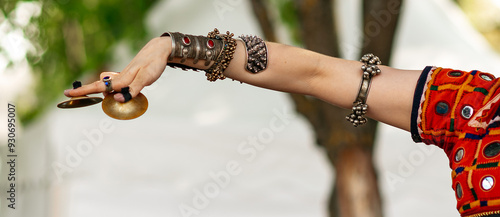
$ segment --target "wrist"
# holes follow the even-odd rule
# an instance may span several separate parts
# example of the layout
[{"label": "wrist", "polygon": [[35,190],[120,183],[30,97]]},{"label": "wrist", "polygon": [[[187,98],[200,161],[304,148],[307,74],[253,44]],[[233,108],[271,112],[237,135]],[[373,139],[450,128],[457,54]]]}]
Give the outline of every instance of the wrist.
[{"label": "wrist", "polygon": [[154,40],[154,46],[156,46],[162,50],[162,54],[161,58],[165,59],[166,60],[171,55],[172,49],[172,39],[168,36],[164,36],[160,37],[157,37],[152,39],[153,42]]}]

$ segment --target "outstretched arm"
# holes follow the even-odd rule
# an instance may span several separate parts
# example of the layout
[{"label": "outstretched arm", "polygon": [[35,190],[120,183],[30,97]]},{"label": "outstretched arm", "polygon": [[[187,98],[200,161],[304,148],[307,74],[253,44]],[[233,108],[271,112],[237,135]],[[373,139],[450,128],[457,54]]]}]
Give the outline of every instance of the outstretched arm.
[{"label": "outstretched arm", "polygon": [[[266,43],[268,48],[268,67],[264,71],[254,74],[246,71],[244,67],[246,56],[244,45],[239,41],[232,61],[224,73],[228,77],[246,83],[264,88],[287,92],[310,95],[321,99],[334,105],[350,109],[357,95],[362,76],[361,62],[341,59],[327,56],[299,48],[275,43]],[[380,66],[382,73],[372,79],[371,89],[368,96],[367,103],[369,105],[368,116],[399,128],[409,131],[411,110],[414,90],[420,71],[400,70],[384,66]],[[113,81],[113,88],[117,91],[124,87],[129,86],[132,97],[136,96],[142,89],[156,81],[163,72],[172,49],[170,37],[161,37],[153,39],[144,47],[121,73],[112,75]],[[106,88],[102,81],[98,81],[73,90],[65,90],[65,96],[77,96],[92,93],[104,92]],[[188,60],[184,64],[195,68],[204,69],[208,68],[203,61],[193,64]],[[116,94],[114,99],[124,102],[122,94]],[[179,63],[181,59],[175,59],[171,62]],[[110,73],[103,73],[101,77],[108,75]]]}]

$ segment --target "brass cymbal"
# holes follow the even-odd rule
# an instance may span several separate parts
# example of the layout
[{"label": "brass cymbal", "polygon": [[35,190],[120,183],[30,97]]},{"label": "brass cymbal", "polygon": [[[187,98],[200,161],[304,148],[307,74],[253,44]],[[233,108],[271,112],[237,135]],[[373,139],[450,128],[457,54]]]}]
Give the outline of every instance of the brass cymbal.
[{"label": "brass cymbal", "polygon": [[128,120],[136,118],[140,116],[145,113],[148,107],[148,101],[146,97],[141,93],[140,93],[129,101],[125,103],[117,102],[119,101],[114,100],[114,94],[108,94],[104,99],[102,104],[102,108],[105,113],[109,116],[116,119],[123,120]]},{"label": "brass cymbal", "polygon": [[100,97],[76,96],[78,97],[73,97],[58,104],[57,107],[60,108],[64,109],[69,108],[76,108],[88,106],[96,104],[104,100]]}]

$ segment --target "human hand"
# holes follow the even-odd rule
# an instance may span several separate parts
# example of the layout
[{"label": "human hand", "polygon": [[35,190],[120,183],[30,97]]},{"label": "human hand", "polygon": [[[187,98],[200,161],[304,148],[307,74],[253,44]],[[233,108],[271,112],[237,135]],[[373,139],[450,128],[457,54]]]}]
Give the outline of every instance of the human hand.
[{"label": "human hand", "polygon": [[64,94],[69,97],[80,96],[101,92],[106,96],[106,86],[103,81],[104,77],[109,76],[112,80],[112,89],[118,93],[114,95],[114,99],[119,102],[125,102],[125,98],[120,91],[123,88],[128,86],[130,94],[132,98],[138,95],[143,88],[152,84],[162,75],[167,63],[167,59],[171,52],[171,42],[170,37],[157,37],[149,41],[120,73],[112,72],[104,72],[100,74],[100,80],[94,82],[90,84],[84,85],[76,89],[69,89],[64,91]]}]

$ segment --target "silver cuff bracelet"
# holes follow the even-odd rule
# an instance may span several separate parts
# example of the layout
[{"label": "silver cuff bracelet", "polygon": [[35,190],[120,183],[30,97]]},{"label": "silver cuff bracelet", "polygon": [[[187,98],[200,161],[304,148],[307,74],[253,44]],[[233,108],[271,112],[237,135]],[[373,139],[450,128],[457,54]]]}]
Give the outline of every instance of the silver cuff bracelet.
[{"label": "silver cuff bracelet", "polygon": [[200,60],[205,60],[205,66],[209,65],[216,61],[221,54],[223,50],[224,44],[222,40],[212,39],[205,36],[197,36],[184,34],[177,32],[166,32],[161,36],[170,36],[172,41],[172,52],[169,57],[167,61],[171,61],[175,58],[181,58],[181,63],[184,63],[188,58],[193,59],[193,63],[196,64]]},{"label": "silver cuff bracelet", "polygon": [[243,36],[238,37],[243,41],[246,48],[246,55],[247,57],[245,65],[246,70],[252,73],[257,73],[266,69],[268,60],[268,52],[267,47],[263,39],[259,37],[255,36]]}]

